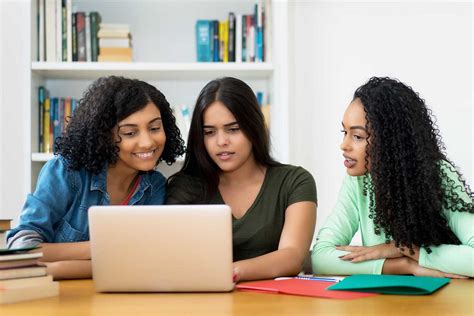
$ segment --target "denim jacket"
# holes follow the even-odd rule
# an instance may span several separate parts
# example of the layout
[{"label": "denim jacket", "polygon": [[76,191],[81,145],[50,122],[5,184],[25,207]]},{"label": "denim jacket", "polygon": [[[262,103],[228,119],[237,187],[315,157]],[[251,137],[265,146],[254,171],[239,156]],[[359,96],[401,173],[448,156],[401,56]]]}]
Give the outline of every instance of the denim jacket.
[{"label": "denim jacket", "polygon": [[[10,231],[7,236],[9,240],[21,231],[28,231],[38,234],[42,242],[53,242],[57,243],[85,241],[89,240],[88,208],[92,205],[110,205],[110,199],[106,189],[107,166],[97,175],[83,169],[79,170],[68,170],[66,160],[60,156],[56,156],[46,163],[40,172],[35,192],[28,195],[20,217],[20,222],[18,226]],[[165,199],[166,179],[162,174],[156,171],[143,172],[139,186],[129,201],[129,205],[157,205],[164,204]]]}]

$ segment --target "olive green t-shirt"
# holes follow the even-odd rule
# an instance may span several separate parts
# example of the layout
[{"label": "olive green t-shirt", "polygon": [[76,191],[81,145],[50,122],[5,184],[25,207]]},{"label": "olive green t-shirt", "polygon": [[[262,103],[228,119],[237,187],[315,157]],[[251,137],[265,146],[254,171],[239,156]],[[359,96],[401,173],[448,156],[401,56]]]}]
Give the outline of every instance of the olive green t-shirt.
[{"label": "olive green t-shirt", "polygon": [[[267,168],[263,184],[255,200],[241,219],[232,218],[233,238],[233,255],[234,261],[244,260],[266,254],[277,250],[285,219],[285,210],[292,204],[303,201],[317,202],[316,184],[311,174],[303,168],[289,165],[280,165]],[[184,175],[175,175],[167,186],[167,204],[185,204],[202,203],[205,190],[205,181]],[[218,191],[208,203],[213,204],[226,204]]]}]

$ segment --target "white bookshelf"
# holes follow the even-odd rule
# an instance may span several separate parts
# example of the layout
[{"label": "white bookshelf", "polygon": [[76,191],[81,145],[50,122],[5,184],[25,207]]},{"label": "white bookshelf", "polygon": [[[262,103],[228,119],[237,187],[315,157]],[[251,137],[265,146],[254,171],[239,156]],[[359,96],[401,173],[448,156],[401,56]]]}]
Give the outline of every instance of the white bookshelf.
[{"label": "white bookshelf", "polygon": [[31,155],[31,161],[34,162],[46,162],[54,157],[52,153],[45,153],[37,152],[33,152]]},{"label": "white bookshelf", "polygon": [[[209,0],[204,1],[182,0],[178,1],[150,0],[72,0],[77,11],[99,11],[105,23],[127,23],[131,27],[134,63],[94,63],[90,62],[58,63],[37,62],[37,0],[8,2],[7,11],[0,12],[4,27],[14,29],[3,40],[10,45],[9,49],[2,48],[1,52],[13,62],[5,64],[4,73],[0,76],[4,84],[3,101],[16,104],[16,109],[7,121],[14,127],[11,131],[2,126],[1,131],[16,135],[5,143],[12,148],[10,155],[3,158],[2,165],[3,175],[13,179],[13,183],[4,184],[3,192],[7,192],[7,187],[20,188],[12,195],[3,193],[1,205],[13,210],[6,214],[16,218],[26,197],[34,188],[39,171],[45,162],[52,158],[52,154],[38,153],[38,87],[43,86],[55,97],[72,97],[80,99],[83,93],[94,80],[102,76],[117,75],[145,80],[163,92],[172,106],[177,107],[184,104],[192,108],[201,89],[210,80],[225,76],[233,76],[246,81],[255,91],[265,91],[271,105],[270,123],[273,155],[282,162],[288,162],[288,111],[289,87],[288,0],[271,0],[271,59],[261,63],[196,63],[195,22],[199,19],[226,19],[230,11],[239,14],[252,14],[255,1]],[[4,108],[3,115],[11,113]]]},{"label": "white bookshelf", "polygon": [[33,72],[43,77],[59,79],[93,79],[102,76],[118,75],[154,80],[158,79],[163,80],[177,80],[204,79],[216,77],[231,76],[249,79],[270,79],[273,71],[273,66],[271,62],[255,63],[209,63],[187,62],[176,63],[144,62],[134,62],[130,63],[116,62],[65,62],[61,63],[33,62],[31,67]]}]

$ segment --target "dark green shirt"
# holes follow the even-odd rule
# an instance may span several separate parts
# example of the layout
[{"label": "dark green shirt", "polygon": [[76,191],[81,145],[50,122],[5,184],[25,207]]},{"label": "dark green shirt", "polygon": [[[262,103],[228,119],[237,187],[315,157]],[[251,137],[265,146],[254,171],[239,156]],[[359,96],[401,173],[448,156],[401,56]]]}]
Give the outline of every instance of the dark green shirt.
[{"label": "dark green shirt", "polygon": [[[238,219],[233,217],[232,221],[233,229],[233,253],[234,261],[244,260],[266,254],[277,250],[285,219],[285,210],[292,204],[303,201],[317,202],[316,184],[311,174],[303,168],[289,165],[271,166],[267,170],[263,184],[255,200],[242,218]],[[167,204],[193,204],[202,202],[205,190],[205,181],[184,175],[177,175],[169,182],[167,190]],[[208,202],[212,204],[225,204],[219,192]]]}]

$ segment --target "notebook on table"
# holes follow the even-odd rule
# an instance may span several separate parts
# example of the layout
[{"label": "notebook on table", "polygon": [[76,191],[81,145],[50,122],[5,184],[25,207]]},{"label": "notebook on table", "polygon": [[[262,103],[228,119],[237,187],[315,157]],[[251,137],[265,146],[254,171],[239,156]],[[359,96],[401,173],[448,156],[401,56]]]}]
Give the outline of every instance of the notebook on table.
[{"label": "notebook on table", "polygon": [[378,293],[387,294],[410,295],[423,295],[430,294],[434,292],[450,282],[449,278],[424,277],[418,276],[393,275],[353,275],[345,278],[340,282],[333,285],[327,289],[332,290],[353,291],[362,292]]},{"label": "notebook on table", "polygon": [[232,224],[230,207],[224,205],[172,205],[168,206],[93,206],[89,210],[90,240],[93,276],[95,287],[98,292],[206,292],[231,291],[234,286],[232,275]]},{"label": "notebook on table", "polygon": [[264,293],[285,294],[316,297],[339,299],[352,299],[376,296],[378,294],[366,293],[360,293],[348,291],[329,291],[328,287],[334,284],[337,281],[325,281],[308,279],[290,278],[280,278],[282,279],[248,282],[241,283],[236,286],[240,291],[246,291]]}]

